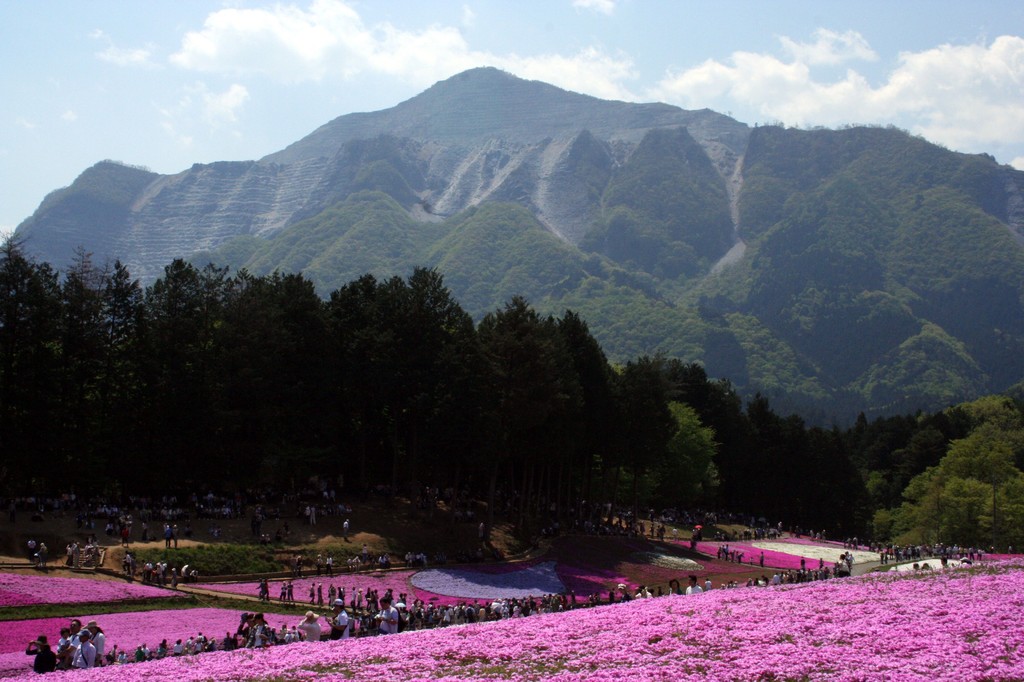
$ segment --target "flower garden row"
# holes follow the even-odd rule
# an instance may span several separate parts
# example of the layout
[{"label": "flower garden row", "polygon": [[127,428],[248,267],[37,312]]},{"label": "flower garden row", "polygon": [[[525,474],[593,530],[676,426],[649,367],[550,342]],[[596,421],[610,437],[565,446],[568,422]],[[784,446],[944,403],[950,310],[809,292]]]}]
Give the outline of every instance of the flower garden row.
[{"label": "flower garden row", "polygon": [[97,580],[78,578],[0,573],[0,607],[28,606],[42,604],[65,604],[176,597],[184,596],[172,590],[134,583],[112,580]]},{"label": "flower garden row", "polygon": [[[1008,680],[1024,678],[1024,628],[1019,627],[1024,598],[1024,561],[1015,560],[962,569],[900,575],[893,573],[765,589],[716,590],[695,597],[674,596],[577,611],[461,627],[326,643],[302,643],[256,651],[218,652],[153,662],[66,673],[79,681],[138,679],[144,665],[146,680],[182,682],[193,680],[305,679],[331,680],[386,677],[393,680],[436,679],[618,680],[627,674],[632,680],[783,679],[878,680]],[[106,615],[101,624],[110,635],[122,627],[131,628],[133,641],[152,636],[171,637],[179,625],[182,633],[222,633],[237,624],[237,614],[218,616],[198,609],[182,612]],[[42,621],[21,622],[11,635],[20,642],[39,634],[30,628],[53,627]]]}]

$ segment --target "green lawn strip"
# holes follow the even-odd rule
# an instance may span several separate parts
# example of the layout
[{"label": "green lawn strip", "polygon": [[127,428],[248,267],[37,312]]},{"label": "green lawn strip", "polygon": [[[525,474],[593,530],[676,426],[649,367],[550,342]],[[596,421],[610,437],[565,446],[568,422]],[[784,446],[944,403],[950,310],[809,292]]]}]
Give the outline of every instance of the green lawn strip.
[{"label": "green lawn strip", "polygon": [[203,545],[173,549],[158,547],[147,547],[136,551],[135,556],[138,567],[149,561],[166,561],[170,567],[182,568],[187,565],[197,569],[201,576],[234,575],[269,573],[283,571],[286,565],[274,555],[280,549],[272,546],[222,543],[213,545]]}]

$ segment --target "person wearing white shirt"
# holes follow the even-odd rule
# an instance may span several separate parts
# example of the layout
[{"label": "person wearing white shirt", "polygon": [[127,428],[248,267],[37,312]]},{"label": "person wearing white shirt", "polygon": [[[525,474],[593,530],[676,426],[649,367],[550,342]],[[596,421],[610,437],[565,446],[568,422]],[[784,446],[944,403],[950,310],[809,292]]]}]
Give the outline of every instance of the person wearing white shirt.
[{"label": "person wearing white shirt", "polygon": [[697,582],[697,577],[694,575],[690,575],[688,579],[689,579],[689,584],[686,589],[685,594],[688,595],[694,595],[703,593],[703,590]]},{"label": "person wearing white shirt", "polygon": [[105,653],[105,635],[102,629],[100,628],[95,620],[90,620],[86,626],[86,630],[90,633],[90,640],[96,651],[96,660],[98,665],[102,665],[103,657]]},{"label": "person wearing white shirt", "polygon": [[339,598],[334,601],[332,605],[332,616],[325,616],[330,624],[331,629],[330,638],[332,640],[344,639],[350,637],[350,619],[344,607],[344,600]]},{"label": "person wearing white shirt", "polygon": [[380,600],[381,605],[381,609],[376,618],[379,623],[379,633],[383,635],[388,634],[396,634],[398,631],[398,625],[400,616],[397,610],[392,606],[390,598],[386,596]]},{"label": "person wearing white shirt", "polygon": [[91,636],[88,630],[84,630],[78,634],[79,644],[72,660],[72,667],[79,669],[91,668],[95,666],[96,658],[96,649],[90,641]]}]

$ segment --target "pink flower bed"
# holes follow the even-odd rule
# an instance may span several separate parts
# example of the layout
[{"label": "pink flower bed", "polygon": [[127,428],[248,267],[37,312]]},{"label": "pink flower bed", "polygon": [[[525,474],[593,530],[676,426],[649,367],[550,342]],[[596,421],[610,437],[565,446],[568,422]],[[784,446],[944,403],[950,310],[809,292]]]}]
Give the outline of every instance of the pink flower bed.
[{"label": "pink flower bed", "polygon": [[[801,557],[781,552],[758,548],[742,542],[697,542],[697,551],[708,556],[715,557],[720,546],[727,544],[730,549],[743,552],[742,565],[760,568],[759,559],[763,551],[765,559],[763,568],[784,569],[799,569]],[[818,560],[806,558],[806,567],[810,569],[818,568]],[[825,565],[831,565],[827,561]]]},{"label": "pink flower bed", "polygon": [[44,603],[39,598],[19,591],[0,588],[0,607],[23,606]]},{"label": "pink flower bed", "polygon": [[18,606],[38,604],[57,604],[95,602],[174,597],[185,596],[173,590],[126,582],[62,577],[33,574],[0,573],[0,606]]},{"label": "pink flower bed", "polygon": [[[76,617],[83,623],[95,619],[106,635],[106,650],[110,651],[115,644],[121,649],[127,649],[130,655],[138,645],[145,643],[153,650],[163,638],[172,645],[179,638],[184,639],[201,633],[221,640],[227,632],[235,633],[242,612],[210,608],[103,614],[83,614]],[[32,657],[24,655],[26,645],[40,635],[45,635],[55,649],[61,628],[69,625],[71,618],[47,618],[30,620],[4,622],[3,627],[4,637],[0,638],[0,676],[7,676],[25,671],[31,672]],[[266,613],[268,624],[276,628],[283,623],[297,624],[302,618]]]},{"label": "pink flower bed", "polygon": [[[1024,629],[1019,627],[1024,591],[1024,562],[1016,562],[905,577],[889,574],[780,587],[719,590],[693,597],[665,597],[577,611],[476,625],[328,643],[304,643],[264,650],[206,654],[147,663],[68,673],[67,679],[82,681],[145,679],[154,682],[284,679],[494,680],[499,679],[548,680],[715,680],[824,679],[846,681],[964,679],[1024,679]],[[189,632],[215,628],[193,624]]]}]

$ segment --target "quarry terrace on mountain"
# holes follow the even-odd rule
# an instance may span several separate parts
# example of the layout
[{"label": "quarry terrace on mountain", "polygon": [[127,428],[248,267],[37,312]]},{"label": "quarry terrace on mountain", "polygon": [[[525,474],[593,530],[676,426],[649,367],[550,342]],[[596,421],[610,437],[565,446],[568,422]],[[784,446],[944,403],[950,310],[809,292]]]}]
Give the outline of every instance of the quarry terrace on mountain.
[{"label": "quarry terrace on mountain", "polygon": [[1024,174],[987,156],[955,153],[891,127],[800,130],[769,125],[753,128],[714,111],[599,100],[485,67],[458,74],[387,110],[342,115],[280,151],[254,161],[199,164],[171,176],[105,161],[88,169],[69,187],[52,192],[15,233],[33,257],[65,270],[79,248],[100,263],[118,259],[145,284],[155,281],[176,257],[255,273],[303,273],[323,296],[369,272],[377,277],[406,276],[417,266],[437,269],[461,305],[476,319],[521,295],[541,312],[577,311],[613,360],[656,354],[701,363],[712,377],[726,378],[747,398],[759,392],[784,411],[797,411],[818,423],[850,423],[860,411],[872,416],[941,408],[990,393],[1014,390],[1024,376]]}]

